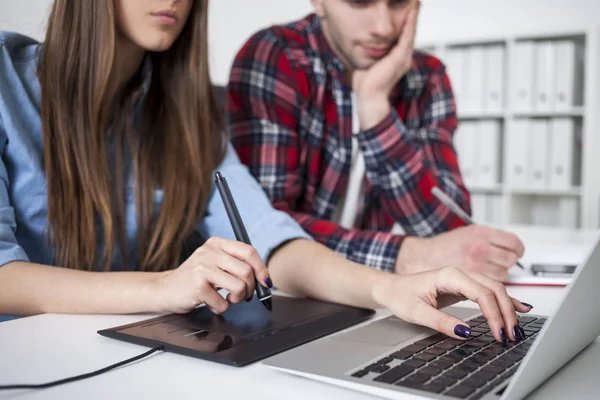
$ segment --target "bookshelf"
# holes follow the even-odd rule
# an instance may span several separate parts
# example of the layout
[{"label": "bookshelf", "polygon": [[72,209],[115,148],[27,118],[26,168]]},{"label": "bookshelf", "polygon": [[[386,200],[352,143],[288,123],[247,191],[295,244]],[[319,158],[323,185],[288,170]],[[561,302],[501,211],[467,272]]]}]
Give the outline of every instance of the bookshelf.
[{"label": "bookshelf", "polygon": [[455,143],[463,176],[472,196],[473,216],[476,221],[493,225],[528,225],[570,228],[599,229],[600,222],[600,127],[597,115],[600,108],[600,53],[600,28],[578,26],[554,28],[543,31],[526,31],[503,36],[456,38],[417,44],[417,48],[438,57],[446,66],[455,94],[459,124],[455,137]]}]

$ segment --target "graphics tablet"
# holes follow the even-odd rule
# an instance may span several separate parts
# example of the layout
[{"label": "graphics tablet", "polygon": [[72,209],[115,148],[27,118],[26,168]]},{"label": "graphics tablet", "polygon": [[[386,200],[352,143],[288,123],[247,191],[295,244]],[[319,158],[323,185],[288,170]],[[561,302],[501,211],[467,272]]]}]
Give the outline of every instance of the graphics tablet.
[{"label": "graphics tablet", "polygon": [[233,305],[222,315],[216,315],[205,307],[198,308],[188,314],[170,314],[126,325],[98,331],[100,335],[149,347],[163,345],[165,351],[235,366],[242,366],[335,332],[363,321],[373,315],[374,311],[312,300],[273,296],[273,311],[269,312],[256,298],[251,301]]}]

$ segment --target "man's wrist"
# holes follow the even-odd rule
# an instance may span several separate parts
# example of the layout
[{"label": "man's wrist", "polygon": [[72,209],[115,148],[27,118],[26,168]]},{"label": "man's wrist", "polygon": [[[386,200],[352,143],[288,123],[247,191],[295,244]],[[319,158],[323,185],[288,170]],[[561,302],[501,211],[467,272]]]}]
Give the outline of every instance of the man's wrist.
[{"label": "man's wrist", "polygon": [[404,275],[416,273],[421,271],[421,258],[422,250],[427,240],[428,239],[412,236],[406,236],[403,241],[400,247],[400,250],[396,259],[395,270],[394,272],[399,275]]},{"label": "man's wrist", "polygon": [[383,121],[391,112],[391,106],[387,97],[375,97],[369,98],[357,96],[357,111],[360,123],[360,130],[366,130],[371,129]]}]

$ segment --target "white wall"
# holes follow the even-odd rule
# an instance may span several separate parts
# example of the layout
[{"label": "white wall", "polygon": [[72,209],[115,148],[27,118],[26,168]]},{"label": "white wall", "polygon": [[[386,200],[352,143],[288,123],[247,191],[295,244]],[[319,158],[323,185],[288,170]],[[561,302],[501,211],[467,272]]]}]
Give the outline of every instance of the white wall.
[{"label": "white wall", "polygon": [[4,30],[20,32],[28,35],[40,40],[44,39],[45,26],[46,20],[53,0],[0,0],[0,30]]},{"label": "white wall", "polygon": [[271,25],[289,22],[301,18],[311,12],[312,8],[310,0],[213,0],[210,4],[210,10],[209,35],[212,54],[211,55],[212,77],[214,81],[220,84],[227,82],[230,68],[236,53],[248,38],[258,30]]},{"label": "white wall", "polygon": [[[571,24],[600,24],[600,0],[422,0],[422,8],[418,29],[417,42],[432,42],[441,38],[467,38],[473,36],[497,35],[526,30],[534,26],[544,27],[563,26]],[[218,83],[226,82],[234,56],[246,39],[254,32],[269,25],[298,19],[311,11],[312,7],[309,0],[213,0],[211,6],[211,20],[210,35],[212,48],[213,78]]]},{"label": "white wall", "polygon": [[[417,37],[417,44],[435,42],[441,39],[463,39],[500,36],[537,29],[550,29],[554,27],[569,27],[583,25],[600,25],[600,0],[422,0],[422,12],[420,16]],[[210,59],[213,79],[218,84],[226,84],[233,58],[241,46],[250,35],[261,28],[298,19],[310,12],[312,8],[310,0],[211,0],[210,13],[209,39],[212,47]],[[11,30],[21,32],[42,40],[44,36],[45,22],[52,0],[0,0],[0,30]]]},{"label": "white wall", "polygon": [[466,37],[477,35],[505,34],[525,30],[536,27],[571,26],[575,24],[600,24],[600,1],[596,0],[422,0],[423,5],[419,23],[418,39],[427,41],[442,37]]},{"label": "white wall", "polygon": [[[467,38],[471,36],[483,36],[521,31],[534,26],[544,27],[559,26],[570,24],[600,24],[600,0],[422,0],[423,5],[419,23],[417,40],[421,42],[430,42],[440,38]],[[310,0],[212,0],[209,38],[212,46],[211,63],[215,82],[222,84],[226,82],[233,57],[247,38],[258,29],[272,24],[285,22],[300,18],[311,11]],[[28,34],[38,39],[43,39],[45,19],[52,0],[0,0],[0,30],[14,30]]]}]

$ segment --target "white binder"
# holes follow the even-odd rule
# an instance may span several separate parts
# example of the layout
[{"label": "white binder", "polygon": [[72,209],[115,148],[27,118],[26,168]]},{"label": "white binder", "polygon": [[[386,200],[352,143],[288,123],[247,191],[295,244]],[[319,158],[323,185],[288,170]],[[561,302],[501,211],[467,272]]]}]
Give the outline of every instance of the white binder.
[{"label": "white binder", "polygon": [[553,42],[546,41],[535,44],[534,95],[534,110],[544,112],[552,111],[554,108],[554,97],[556,80],[555,55],[555,46]]},{"label": "white binder", "polygon": [[489,224],[498,226],[503,224],[503,211],[502,196],[493,194],[487,194],[486,197],[486,222]]},{"label": "white binder", "polygon": [[465,185],[468,187],[478,186],[478,167],[479,159],[478,154],[479,146],[478,127],[476,123],[471,121],[465,121],[461,123],[458,135],[463,136],[460,140],[461,149],[463,152],[459,157],[461,171]]},{"label": "white binder", "polygon": [[531,122],[532,126],[529,144],[528,155],[531,161],[531,168],[528,181],[529,187],[533,189],[546,189],[549,185],[549,143],[550,133],[549,135],[550,122],[545,119],[536,119]]},{"label": "white binder", "polygon": [[525,119],[517,119],[510,123],[506,132],[507,138],[506,138],[505,165],[505,175],[508,185],[513,188],[526,188],[528,185],[528,178],[530,165],[530,161],[528,149],[528,145],[530,138],[530,133],[531,124],[529,120]]},{"label": "white binder", "polygon": [[558,214],[558,210],[557,199],[552,197],[534,197],[531,206],[531,223],[534,225],[556,227],[560,225]]},{"label": "white binder", "polygon": [[483,85],[484,93],[484,103],[483,101],[484,110],[490,112],[500,112],[503,110],[504,102],[504,75],[505,67],[504,63],[505,57],[504,58],[505,50],[503,45],[491,45],[485,49],[484,57],[485,59],[485,77]]},{"label": "white binder", "polygon": [[463,111],[464,107],[465,77],[466,70],[465,51],[463,48],[451,48],[448,49],[444,58],[444,62],[448,76],[450,80],[452,88],[457,109],[457,114],[459,114]]},{"label": "white binder", "polygon": [[482,111],[482,106],[484,94],[484,51],[482,46],[471,46],[465,50],[467,63],[465,81],[465,87],[463,107],[465,112],[478,113]]},{"label": "white binder", "polygon": [[497,120],[483,120],[479,122],[479,148],[478,152],[479,158],[477,177],[477,182],[480,187],[491,187],[496,186],[499,182],[500,145],[500,122]]},{"label": "white binder", "polygon": [[574,229],[578,228],[578,221],[579,217],[578,208],[578,199],[574,197],[562,197],[558,199],[559,203],[558,208],[558,222],[561,227]]},{"label": "white binder", "polygon": [[575,138],[574,120],[570,118],[556,118],[551,121],[550,136],[550,188],[558,190],[570,189],[574,184]]},{"label": "white binder", "polygon": [[555,110],[560,111],[570,111],[574,105],[575,89],[576,58],[575,47],[575,42],[570,40],[566,40],[556,42],[556,77],[555,90],[553,96],[554,98]]},{"label": "white binder", "polygon": [[486,223],[486,195],[481,193],[477,193],[475,194],[471,194],[471,198],[472,218],[475,223]]},{"label": "white binder", "polygon": [[514,58],[511,63],[511,69],[513,77],[512,96],[513,110],[524,112],[532,110],[533,100],[533,85],[534,51],[534,43],[531,41],[520,41],[515,44],[514,53]]},{"label": "white binder", "polygon": [[459,165],[462,169],[462,159],[464,158],[465,148],[465,144],[464,137],[462,133],[461,134],[464,122],[458,120],[458,125],[454,133],[453,138],[453,142],[454,148],[457,154]]}]

